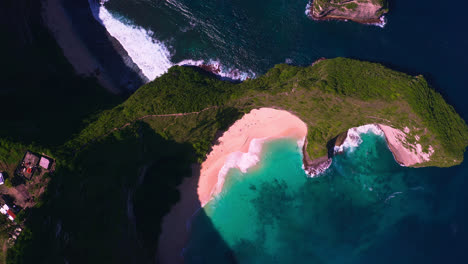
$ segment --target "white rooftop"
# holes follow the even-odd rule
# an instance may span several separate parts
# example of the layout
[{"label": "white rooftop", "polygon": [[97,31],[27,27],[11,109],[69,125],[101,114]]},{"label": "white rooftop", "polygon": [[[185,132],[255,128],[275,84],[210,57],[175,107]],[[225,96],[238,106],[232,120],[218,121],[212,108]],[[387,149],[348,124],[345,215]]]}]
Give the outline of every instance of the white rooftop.
[{"label": "white rooftop", "polygon": [[48,169],[49,167],[50,162],[49,159],[45,158],[46,157],[41,157],[39,164],[40,166],[41,167],[45,169]]}]

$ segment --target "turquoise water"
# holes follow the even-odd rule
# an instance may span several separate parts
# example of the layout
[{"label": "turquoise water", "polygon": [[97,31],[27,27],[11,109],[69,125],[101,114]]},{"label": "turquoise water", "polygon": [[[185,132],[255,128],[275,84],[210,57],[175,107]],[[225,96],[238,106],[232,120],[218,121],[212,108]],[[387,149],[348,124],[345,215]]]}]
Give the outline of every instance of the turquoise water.
[{"label": "turquoise water", "polygon": [[[295,140],[285,139],[266,144],[263,151],[261,163],[244,174],[235,168],[230,171],[221,194],[205,206],[192,222],[192,234],[184,254],[187,263],[390,263],[394,261],[414,263],[417,259],[435,263],[434,252],[424,252],[425,242],[421,239],[437,239],[439,223],[447,224],[442,235],[454,235],[458,226],[453,226],[453,207],[442,208],[437,201],[451,196],[443,191],[440,176],[431,176],[426,169],[413,169],[401,167],[395,162],[382,137],[370,133],[361,135],[363,142],[360,146],[334,158],[332,165],[324,175],[314,178],[308,178],[301,168],[301,155]],[[449,259],[454,256],[446,255],[442,254],[443,259]]]}]

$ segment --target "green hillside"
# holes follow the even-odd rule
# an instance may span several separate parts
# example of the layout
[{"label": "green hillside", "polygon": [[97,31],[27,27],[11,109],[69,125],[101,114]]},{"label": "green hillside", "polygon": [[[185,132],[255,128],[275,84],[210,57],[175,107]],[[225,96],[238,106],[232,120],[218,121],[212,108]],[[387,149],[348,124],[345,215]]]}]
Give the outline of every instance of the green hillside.
[{"label": "green hillside", "polygon": [[[429,165],[445,167],[461,163],[468,140],[468,128],[452,107],[446,103],[440,95],[430,87],[422,76],[411,76],[391,70],[379,64],[341,58],[322,61],[311,67],[299,67],[282,64],[275,67],[262,77],[237,84],[219,80],[195,68],[181,67],[173,67],[165,75],[142,87],[125,102],[114,108],[101,114],[96,122],[92,123],[67,145],[70,149],[78,149],[98,137],[132,122],[141,121],[153,124],[156,132],[165,138],[205,146],[199,153],[203,158],[213,139],[215,132],[233,122],[242,112],[261,107],[272,107],[289,111],[298,116],[309,125],[308,147],[307,151],[311,158],[317,158],[327,154],[326,143],[349,128],[370,123],[382,123],[401,129],[405,127],[427,130],[420,132],[422,148],[434,147],[435,153]],[[192,130],[203,124],[205,130],[211,131],[203,133],[193,133],[186,127],[187,121],[172,124],[165,128],[158,127],[160,122],[167,120],[194,120]],[[172,117],[156,116],[185,112],[186,116]]]},{"label": "green hillside", "polygon": [[[143,263],[155,257],[162,218],[179,199],[177,187],[205,157],[220,131],[225,130],[245,113],[255,108],[268,107],[287,110],[297,115],[307,124],[309,129],[307,152],[312,159],[327,155],[327,143],[350,128],[370,123],[386,124],[401,129],[408,127],[421,137],[420,142],[426,150],[431,145],[435,150],[430,162],[420,165],[447,167],[461,163],[468,140],[468,127],[451,106],[447,104],[439,94],[430,87],[422,76],[411,76],[391,70],[379,64],[341,58],[321,61],[307,68],[280,64],[259,78],[239,83],[222,81],[198,68],[174,66],[164,75],[140,88],[123,103],[93,116],[93,121],[79,133],[63,136],[72,139],[59,147],[54,147],[51,153],[57,160],[57,169],[40,204],[25,213],[25,230],[7,256],[8,263],[62,263],[64,259],[74,263]],[[1,160],[9,153],[16,153],[15,144],[2,143]]]}]

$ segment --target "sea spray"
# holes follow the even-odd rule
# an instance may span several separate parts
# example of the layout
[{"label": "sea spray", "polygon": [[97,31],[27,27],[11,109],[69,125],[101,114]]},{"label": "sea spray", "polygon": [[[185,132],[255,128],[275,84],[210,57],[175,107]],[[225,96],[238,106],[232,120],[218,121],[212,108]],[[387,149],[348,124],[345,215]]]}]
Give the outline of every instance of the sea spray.
[{"label": "sea spray", "polygon": [[374,124],[368,124],[362,126],[351,128],[347,131],[347,136],[346,138],[341,145],[337,146],[334,147],[334,153],[340,153],[346,150],[352,151],[362,143],[362,138],[361,140],[360,134],[365,134],[371,132],[376,135],[381,136],[383,137],[384,135],[383,131],[376,125]]},{"label": "sea spray", "polygon": [[239,80],[243,81],[248,79],[252,79],[256,77],[256,74],[252,71],[244,72],[234,68],[228,68],[221,64],[220,60],[211,60],[207,61],[201,60],[183,60],[175,65],[184,66],[197,66],[209,71],[225,80]]},{"label": "sea spray", "polygon": [[[384,136],[383,132],[377,125],[373,124],[370,124],[352,128],[347,131],[347,135],[346,138],[340,146],[334,146],[334,154],[339,154],[345,151],[352,151],[362,143],[361,134],[365,134],[371,132],[379,136]],[[313,178],[321,175],[325,173],[332,164],[332,158],[327,159],[312,161],[312,164],[303,164],[302,167],[308,176]]]},{"label": "sea spray", "polygon": [[383,15],[379,18],[380,22],[371,24],[369,25],[374,25],[380,27],[380,28],[384,28],[387,23],[386,17]]},{"label": "sea spray", "polygon": [[224,184],[226,176],[231,169],[235,168],[239,169],[242,173],[246,173],[249,168],[254,166],[260,161],[259,157],[261,153],[262,145],[267,138],[262,138],[258,139],[254,139],[250,142],[249,149],[247,153],[245,153],[238,151],[232,153],[228,156],[226,161],[223,166],[220,170],[218,174],[218,178],[216,187],[214,190],[215,194],[220,192]]},{"label": "sea spray", "polygon": [[119,41],[132,59],[138,66],[150,81],[166,72],[172,65],[170,60],[171,54],[168,48],[161,42],[154,38],[154,33],[141,27],[136,26],[123,18],[117,18],[106,9],[104,5],[108,0],[103,0],[100,2],[88,0],[92,12],[95,19],[103,25],[109,33],[111,35]]},{"label": "sea spray", "polygon": [[[250,141],[248,152],[246,153],[239,151],[234,152],[229,155],[223,166],[220,170],[218,174],[218,178],[216,186],[213,190],[212,195],[216,195],[222,191],[226,178],[230,170],[235,168],[240,170],[243,173],[247,173],[248,170],[256,165],[260,162],[260,157],[262,152],[262,148],[264,144],[268,143],[271,139],[267,138],[255,138]],[[305,138],[296,140],[298,149],[302,149],[305,142]]]}]

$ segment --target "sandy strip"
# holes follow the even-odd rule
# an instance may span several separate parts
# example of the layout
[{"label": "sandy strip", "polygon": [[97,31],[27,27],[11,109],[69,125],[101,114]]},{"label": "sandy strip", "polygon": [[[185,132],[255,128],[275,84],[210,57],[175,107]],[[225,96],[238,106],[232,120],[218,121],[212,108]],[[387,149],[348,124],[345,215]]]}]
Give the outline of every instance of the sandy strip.
[{"label": "sandy strip", "polygon": [[100,65],[88,50],[82,41],[77,35],[72,25],[71,21],[62,5],[60,0],[45,0],[43,4],[42,16],[45,23],[52,33],[67,59],[72,65],[77,73],[81,75],[90,76],[94,75],[94,74],[98,68],[102,72],[97,77],[100,83],[111,92],[117,94],[120,92],[112,83]]},{"label": "sandy strip", "polygon": [[[384,132],[388,146],[393,154],[395,159],[400,165],[405,166],[413,166],[413,165],[429,161],[431,156],[434,151],[432,147],[433,146],[429,146],[429,151],[426,153],[422,151],[422,145],[415,143],[413,144],[408,142],[407,134],[401,130],[393,128],[389,126],[378,124],[379,128]],[[409,132],[408,128],[404,129]],[[416,141],[418,140],[416,137]]]},{"label": "sandy strip", "polygon": [[235,167],[243,171],[257,163],[261,145],[265,140],[269,140],[287,137],[295,138],[303,142],[307,134],[307,125],[297,117],[286,111],[269,108],[262,108],[253,110],[234,123],[219,139],[219,144],[215,145],[205,161],[201,167],[200,178],[197,191],[201,205],[203,206],[215,195],[221,191],[225,176],[228,170]]},{"label": "sandy strip", "polygon": [[182,183],[178,188],[180,195],[180,199],[178,203],[173,206],[168,214],[164,216],[161,228],[161,235],[159,236],[158,247],[156,257],[156,263],[169,264],[183,263],[182,249],[187,245],[189,236],[190,228],[189,224],[192,218],[201,207],[196,190],[199,177],[200,166],[198,165],[192,168],[193,176],[189,178],[185,178]]}]

